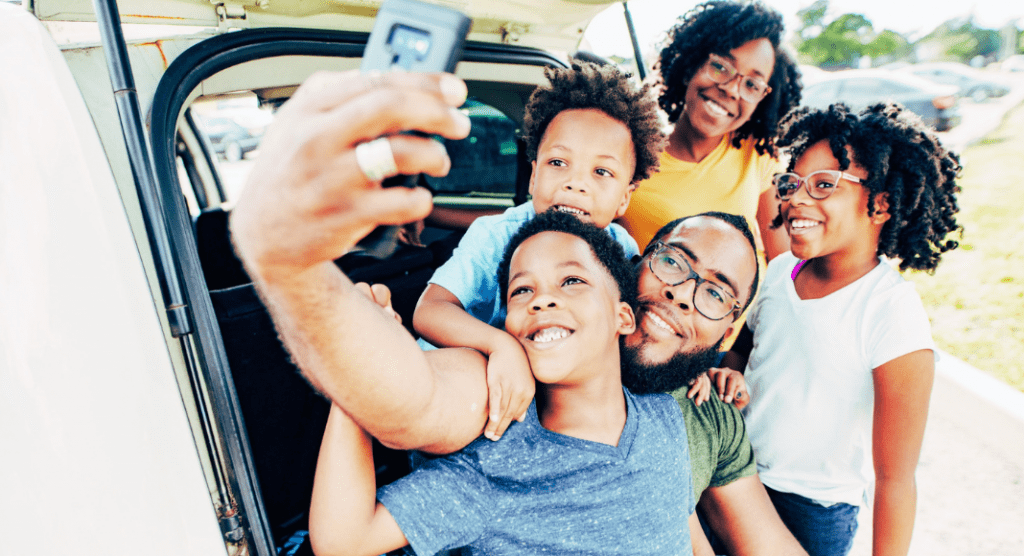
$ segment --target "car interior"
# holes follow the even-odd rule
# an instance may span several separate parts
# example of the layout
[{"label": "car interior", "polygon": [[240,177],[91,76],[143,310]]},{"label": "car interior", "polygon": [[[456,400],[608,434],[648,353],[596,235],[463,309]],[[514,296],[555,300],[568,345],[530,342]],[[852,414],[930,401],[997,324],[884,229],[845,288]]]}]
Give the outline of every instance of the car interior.
[{"label": "car interior", "polygon": [[[258,493],[277,553],[300,554],[309,549],[304,537],[317,456],[330,402],[313,390],[290,361],[252,284],[232,248],[228,224],[237,170],[229,164],[249,165],[257,150],[236,163],[218,159],[190,107],[195,103],[224,97],[255,96],[261,109],[272,111],[283,104],[306,76],[323,69],[341,70],[357,68],[367,34],[281,29],[229,33],[206,40],[177,57],[160,80],[153,104],[151,132],[154,159],[176,255],[194,313],[197,356],[206,361],[207,373],[219,373],[226,386],[218,391],[216,378],[204,378],[216,419],[235,413],[245,432],[243,442],[255,471]],[[463,108],[472,120],[472,133],[466,140],[446,142],[454,166],[446,179],[420,178],[435,195],[435,205],[471,217],[479,211],[498,211],[526,201],[530,168],[517,136],[525,105],[535,86],[543,81],[543,66],[564,64],[543,51],[519,47],[468,43],[457,73],[467,82],[470,99]],[[418,240],[401,244],[393,255],[382,261],[356,250],[335,261],[353,281],[385,284],[392,290],[393,306],[411,333],[412,311],[433,271],[449,257],[462,234],[461,226],[427,220]],[[409,472],[408,454],[375,445],[378,484],[385,484]]]}]

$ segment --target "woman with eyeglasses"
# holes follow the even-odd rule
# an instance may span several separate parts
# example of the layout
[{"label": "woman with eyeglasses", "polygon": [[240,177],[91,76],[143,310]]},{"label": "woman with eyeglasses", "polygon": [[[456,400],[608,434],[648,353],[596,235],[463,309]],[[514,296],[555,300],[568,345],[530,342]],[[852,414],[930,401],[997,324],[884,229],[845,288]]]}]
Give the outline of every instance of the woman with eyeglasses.
[{"label": "woman with eyeglasses", "polygon": [[748,221],[768,259],[788,249],[786,233],[768,229],[777,202],[771,189],[773,174],[783,171],[777,160],[773,138],[780,119],[800,102],[800,87],[796,65],[780,46],[784,31],[782,14],[758,2],[713,1],[697,6],[682,17],[668,33],[668,45],[662,50],[657,67],[663,88],[659,103],[674,126],[661,159],[661,171],[639,185],[621,222],[643,249],[661,226],[677,218],[713,210],[741,215]]}]

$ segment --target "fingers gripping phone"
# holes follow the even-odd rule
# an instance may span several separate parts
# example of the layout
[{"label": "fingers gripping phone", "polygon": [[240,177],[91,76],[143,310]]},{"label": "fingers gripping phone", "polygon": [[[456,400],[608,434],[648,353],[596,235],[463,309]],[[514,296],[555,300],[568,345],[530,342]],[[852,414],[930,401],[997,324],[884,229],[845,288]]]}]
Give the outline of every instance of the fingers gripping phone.
[{"label": "fingers gripping phone", "polygon": [[[386,0],[378,12],[374,26],[364,51],[361,68],[363,74],[372,71],[453,72],[462,55],[463,46],[472,21],[464,14],[451,9],[411,0]],[[395,226],[380,226],[360,242],[366,253],[378,258],[388,258],[395,250],[399,228]],[[396,176],[383,181],[385,187],[400,185],[415,188],[421,176]]]}]

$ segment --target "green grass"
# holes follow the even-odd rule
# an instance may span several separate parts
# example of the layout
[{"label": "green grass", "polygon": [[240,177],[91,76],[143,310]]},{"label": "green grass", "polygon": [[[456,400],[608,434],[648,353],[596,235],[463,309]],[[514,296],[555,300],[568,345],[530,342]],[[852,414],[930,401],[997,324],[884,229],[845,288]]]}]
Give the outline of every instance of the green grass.
[{"label": "green grass", "polygon": [[931,319],[933,337],[940,348],[1024,392],[1024,104],[1009,112],[1002,125],[983,140],[962,153],[961,161],[964,169],[959,182],[961,187],[959,221],[964,230],[960,248],[945,254],[934,275],[915,272],[907,273],[907,278],[915,283]]}]

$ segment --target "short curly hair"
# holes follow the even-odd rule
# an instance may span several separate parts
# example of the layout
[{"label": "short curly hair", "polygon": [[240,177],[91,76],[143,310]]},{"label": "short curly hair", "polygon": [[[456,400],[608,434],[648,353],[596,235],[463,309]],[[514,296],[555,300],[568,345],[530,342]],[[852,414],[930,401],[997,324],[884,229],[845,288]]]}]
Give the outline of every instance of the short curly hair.
[{"label": "short curly hair", "polygon": [[631,183],[639,183],[657,170],[666,138],[659,117],[658,107],[649,85],[637,86],[630,80],[630,75],[613,65],[601,65],[589,62],[574,61],[570,68],[545,68],[545,75],[550,85],[538,87],[531,96],[526,108],[522,133],[530,162],[536,160],[540,143],[551,121],[562,111],[577,109],[597,109],[626,125],[630,132],[635,156],[635,167]]},{"label": "short curly hair", "polygon": [[[891,258],[900,258],[900,270],[912,269],[933,272],[943,253],[958,247],[958,241],[946,238],[953,232],[963,233],[955,218],[959,209],[956,196],[960,189],[956,182],[961,166],[957,155],[945,149],[932,131],[924,125],[919,117],[896,103],[877,103],[856,114],[843,104],[835,104],[826,109],[801,108],[784,120],[778,144],[791,153],[790,172],[806,150],[821,141],[827,141],[841,170],[846,170],[853,161],[867,170],[868,175],[861,185],[869,191],[868,215],[875,214],[875,200],[886,194],[890,217],[881,230],[877,254]],[[772,224],[775,228],[782,224],[781,211]],[[853,153],[853,160],[849,157],[848,145]]]},{"label": "short curly hair", "polygon": [[626,256],[622,247],[607,231],[592,224],[584,222],[573,215],[549,209],[521,226],[510,240],[498,268],[498,282],[501,289],[501,302],[504,307],[507,303],[509,271],[512,256],[518,247],[529,238],[539,233],[551,231],[566,233],[580,238],[589,245],[596,258],[608,272],[618,287],[620,300],[627,303],[635,312],[637,305],[637,284],[635,271]]},{"label": "short curly hair", "polygon": [[711,1],[696,6],[688,12],[668,31],[667,44],[662,50],[656,67],[662,92],[659,101],[670,122],[676,123],[684,108],[687,85],[706,62],[710,54],[725,55],[750,41],[764,38],[769,40],[775,51],[775,64],[769,83],[771,91],[758,105],[749,120],[733,133],[732,144],[738,149],[746,138],[753,138],[758,154],[776,155],[774,141],[779,123],[786,114],[799,105],[801,98],[800,73],[793,59],[781,46],[784,29],[783,17],[779,12],[759,2]]}]

